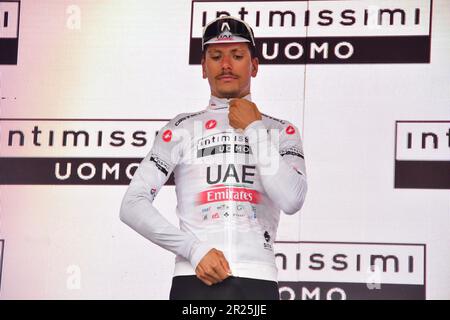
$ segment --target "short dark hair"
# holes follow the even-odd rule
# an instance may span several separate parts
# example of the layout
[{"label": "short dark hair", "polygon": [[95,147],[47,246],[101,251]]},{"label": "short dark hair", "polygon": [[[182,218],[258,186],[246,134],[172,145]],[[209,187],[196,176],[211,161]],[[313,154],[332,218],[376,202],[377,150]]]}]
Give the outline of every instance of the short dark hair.
[{"label": "short dark hair", "polygon": [[[250,52],[251,58],[252,59],[256,58],[258,57],[256,52],[256,48],[250,43],[247,43]],[[206,44],[201,56],[204,60],[206,52],[209,45],[207,44]]]}]

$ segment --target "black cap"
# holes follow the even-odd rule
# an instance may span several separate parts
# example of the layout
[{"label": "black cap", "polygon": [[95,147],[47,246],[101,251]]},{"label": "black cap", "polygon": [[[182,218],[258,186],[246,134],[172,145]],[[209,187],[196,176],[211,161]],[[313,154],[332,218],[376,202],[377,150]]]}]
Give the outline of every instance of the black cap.
[{"label": "black cap", "polygon": [[229,43],[248,42],[251,46],[255,47],[254,35],[251,27],[244,21],[234,17],[230,16],[224,16],[217,18],[206,25],[203,30],[202,43],[202,52],[206,46],[204,45],[215,43]]}]

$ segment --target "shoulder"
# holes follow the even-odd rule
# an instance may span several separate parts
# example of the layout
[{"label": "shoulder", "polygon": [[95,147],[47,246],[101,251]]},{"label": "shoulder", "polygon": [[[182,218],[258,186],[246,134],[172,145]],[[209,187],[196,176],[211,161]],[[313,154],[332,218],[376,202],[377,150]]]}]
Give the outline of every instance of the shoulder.
[{"label": "shoulder", "polygon": [[262,119],[265,126],[268,130],[274,130],[278,133],[280,138],[282,142],[291,143],[302,144],[301,139],[302,141],[301,134],[299,128],[289,121],[273,117],[266,114],[262,114]]},{"label": "shoulder", "polygon": [[261,113],[264,124],[268,125],[271,127],[284,127],[286,124],[287,122],[288,121],[277,118],[271,116],[263,113]]},{"label": "shoulder", "polygon": [[263,122],[269,130],[270,129],[277,129],[286,133],[290,135],[295,133],[298,132],[298,128],[293,124],[289,121],[273,117],[269,115],[261,113]]},{"label": "shoulder", "polygon": [[170,147],[175,145],[189,137],[192,130],[194,126],[190,125],[196,119],[201,119],[201,115],[207,111],[203,110],[202,111],[187,113],[181,113],[177,115],[165,124],[162,128],[157,131],[156,142],[160,143],[164,142],[163,146],[164,145]]},{"label": "shoulder", "polygon": [[180,128],[193,121],[196,119],[200,119],[202,114],[206,113],[206,110],[202,110],[200,111],[188,113],[183,113],[179,114],[169,121],[168,125],[174,128]]}]

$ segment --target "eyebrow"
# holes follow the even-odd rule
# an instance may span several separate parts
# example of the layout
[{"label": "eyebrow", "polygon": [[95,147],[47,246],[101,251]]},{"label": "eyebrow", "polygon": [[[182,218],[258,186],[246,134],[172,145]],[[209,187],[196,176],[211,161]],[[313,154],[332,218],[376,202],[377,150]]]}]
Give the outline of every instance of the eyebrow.
[{"label": "eyebrow", "polygon": [[[222,53],[223,51],[224,50],[216,49],[209,49],[207,52],[211,54],[214,53]],[[238,48],[234,48],[236,49],[232,49],[231,52],[234,53],[238,51],[245,51],[244,49]]]}]

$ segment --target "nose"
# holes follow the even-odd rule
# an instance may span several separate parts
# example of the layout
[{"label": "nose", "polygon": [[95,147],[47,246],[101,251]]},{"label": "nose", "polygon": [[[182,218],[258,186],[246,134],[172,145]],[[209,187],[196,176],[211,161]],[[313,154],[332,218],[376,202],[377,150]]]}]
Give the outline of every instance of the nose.
[{"label": "nose", "polygon": [[229,58],[226,54],[225,56],[223,56],[221,63],[223,71],[224,70],[228,70],[226,69],[231,70],[232,68],[231,61],[230,56]]}]

